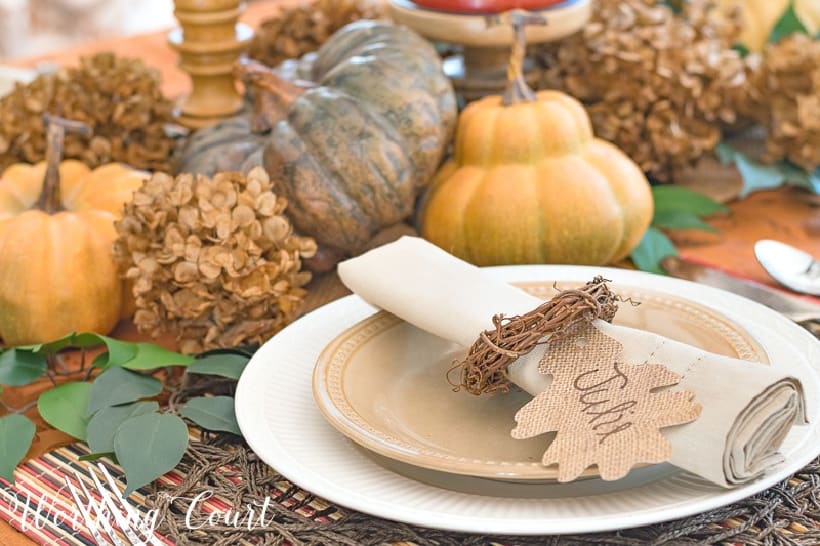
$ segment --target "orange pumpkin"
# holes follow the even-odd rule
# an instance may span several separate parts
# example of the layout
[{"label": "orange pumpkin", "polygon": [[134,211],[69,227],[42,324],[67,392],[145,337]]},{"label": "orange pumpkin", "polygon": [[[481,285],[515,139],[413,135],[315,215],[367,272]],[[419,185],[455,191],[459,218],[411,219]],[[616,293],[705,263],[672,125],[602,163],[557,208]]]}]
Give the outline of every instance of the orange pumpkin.
[{"label": "orange pumpkin", "polygon": [[626,257],[640,241],[652,218],[653,202],[648,182],[639,167],[614,145],[594,137],[587,113],[577,100],[559,91],[543,91],[535,94],[527,87],[520,69],[524,53],[523,23],[519,19],[518,40],[511,63],[509,86],[505,96],[491,96],[469,104],[459,118],[453,159],[440,170],[427,193],[420,215],[421,232],[424,237],[456,256],[479,265],[538,263],[604,264]]},{"label": "orange pumpkin", "polygon": [[58,147],[47,155],[47,161],[35,165],[17,164],[10,166],[0,176],[0,336],[7,345],[45,342],[75,331],[110,332],[126,310],[123,286],[113,259],[112,248],[116,235],[113,222],[120,217],[122,208],[148,174],[118,164],[108,164],[92,170],[80,161],[59,161],[63,127],[52,122],[49,127],[49,143]]}]

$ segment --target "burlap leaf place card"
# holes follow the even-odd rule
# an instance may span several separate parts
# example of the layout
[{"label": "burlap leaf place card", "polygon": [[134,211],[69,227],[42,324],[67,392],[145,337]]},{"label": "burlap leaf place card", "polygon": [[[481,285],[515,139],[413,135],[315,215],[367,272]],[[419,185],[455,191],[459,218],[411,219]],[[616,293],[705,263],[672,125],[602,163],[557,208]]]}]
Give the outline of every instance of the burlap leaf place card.
[{"label": "burlap leaf place card", "polygon": [[559,482],[573,481],[589,466],[596,465],[601,477],[606,480],[622,479],[636,464],[665,462],[670,458],[673,447],[658,429],[691,422],[700,415],[701,408],[690,391],[659,390],[679,383],[680,377],[661,364],[649,363],[624,363],[621,358],[623,347],[619,341],[606,335],[593,326],[587,325],[578,332],[550,343],[538,370],[553,377],[551,385],[520,410],[515,417],[518,426],[510,432],[514,438],[523,439],[550,432],[558,433],[542,458],[543,465],[558,464]]}]

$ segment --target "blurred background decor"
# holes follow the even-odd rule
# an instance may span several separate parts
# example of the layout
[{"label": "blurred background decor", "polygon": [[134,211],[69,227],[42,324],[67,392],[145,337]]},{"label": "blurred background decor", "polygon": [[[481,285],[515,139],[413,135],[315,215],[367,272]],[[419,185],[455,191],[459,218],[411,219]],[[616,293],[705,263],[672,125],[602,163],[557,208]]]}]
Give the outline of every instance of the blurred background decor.
[{"label": "blurred background decor", "polygon": [[141,0],[137,2],[126,0],[0,0],[0,58],[32,56],[63,48],[81,42],[99,38],[143,33],[169,28],[174,25],[172,0]]}]

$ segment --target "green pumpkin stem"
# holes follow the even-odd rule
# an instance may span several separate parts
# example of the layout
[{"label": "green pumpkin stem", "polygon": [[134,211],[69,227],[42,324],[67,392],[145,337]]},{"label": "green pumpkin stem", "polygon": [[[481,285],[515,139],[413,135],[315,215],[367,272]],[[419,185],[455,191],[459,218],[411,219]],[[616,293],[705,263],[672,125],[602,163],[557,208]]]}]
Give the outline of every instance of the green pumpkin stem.
[{"label": "green pumpkin stem", "polygon": [[254,132],[259,133],[267,132],[279,121],[287,118],[292,104],[306,91],[316,85],[302,80],[289,81],[275,73],[272,69],[256,61],[242,57],[235,65],[234,70],[235,74],[252,92],[254,100],[254,113],[251,127]]},{"label": "green pumpkin stem", "polygon": [[524,66],[527,45],[526,36],[526,25],[546,25],[547,21],[543,16],[523,10],[513,10],[498,15],[488,16],[486,24],[490,27],[501,24],[509,24],[512,28],[514,37],[512,45],[510,58],[507,70],[507,87],[503,96],[502,105],[507,106],[522,102],[531,102],[537,100],[536,94],[527,84],[524,74]]},{"label": "green pumpkin stem", "polygon": [[91,129],[87,124],[46,114],[43,118],[46,131],[46,170],[41,191],[35,207],[48,214],[53,214],[63,209],[60,187],[59,167],[62,160],[66,132],[85,135],[91,135]]}]

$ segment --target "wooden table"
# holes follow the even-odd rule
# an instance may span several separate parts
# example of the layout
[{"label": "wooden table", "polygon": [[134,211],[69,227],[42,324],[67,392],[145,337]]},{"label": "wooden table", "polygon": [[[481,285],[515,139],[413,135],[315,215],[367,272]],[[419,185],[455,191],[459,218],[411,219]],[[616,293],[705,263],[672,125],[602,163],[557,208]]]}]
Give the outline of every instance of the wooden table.
[{"label": "wooden table", "polygon": [[[755,241],[765,238],[779,239],[820,257],[820,210],[804,192],[790,189],[756,193],[743,200],[729,204],[732,212],[709,221],[720,231],[715,235],[698,232],[677,233],[674,237],[685,257],[722,268],[741,276],[771,284],[771,280],[754,258],[753,247]],[[157,68],[161,72],[165,94],[176,97],[189,89],[189,79],[176,66],[177,58],[166,42],[166,32],[125,38],[115,38],[92,42],[66,50],[34,58],[15,60],[5,63],[21,67],[33,67],[45,61],[61,64],[75,64],[80,56],[107,50],[126,56],[139,55],[147,65]],[[38,423],[38,434],[28,456],[34,457],[69,442],[71,438],[60,432],[48,428],[37,415],[35,409],[28,413]],[[255,28],[261,20],[276,14],[282,6],[297,4],[301,0],[271,0],[250,5],[241,20]],[[31,399],[50,385],[8,389],[3,395],[5,401],[18,408],[22,400]],[[7,523],[0,521],[0,543],[4,546],[31,545],[31,541],[11,528]],[[118,334],[131,339],[136,335],[132,328],[127,327]]]}]

